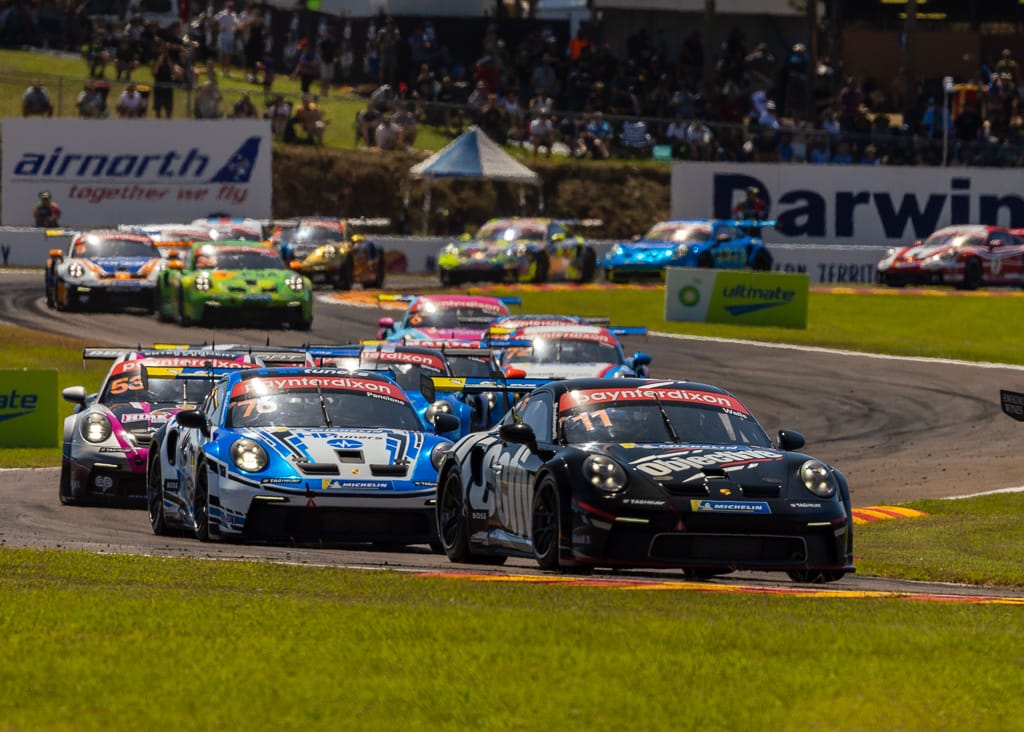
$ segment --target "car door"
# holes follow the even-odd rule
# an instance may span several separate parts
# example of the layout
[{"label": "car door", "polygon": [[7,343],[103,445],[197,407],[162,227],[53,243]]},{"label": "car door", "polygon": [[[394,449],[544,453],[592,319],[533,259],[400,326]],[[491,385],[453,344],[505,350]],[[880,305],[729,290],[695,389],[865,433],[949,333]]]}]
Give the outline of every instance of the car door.
[{"label": "car door", "polygon": [[[501,443],[490,465],[496,489],[495,513],[499,522],[509,535],[528,543],[531,532],[533,491],[537,476],[544,463],[542,456],[525,444]],[[517,415],[519,420],[533,428],[539,446],[549,446],[552,441],[552,394],[546,391],[537,391],[523,398],[518,404],[514,413],[510,411],[502,422],[512,422]]]},{"label": "car door", "polygon": [[985,266],[985,276],[984,280],[986,284],[1003,284],[1020,283],[1022,274],[1022,263],[1024,263],[1024,248],[1020,245],[1015,237],[1007,232],[994,231],[990,233],[987,242],[987,254],[983,251]]},{"label": "car door", "polygon": [[741,268],[746,265],[747,256],[744,235],[742,231],[730,225],[721,225],[712,230],[712,252],[715,268],[729,269],[734,268]]}]

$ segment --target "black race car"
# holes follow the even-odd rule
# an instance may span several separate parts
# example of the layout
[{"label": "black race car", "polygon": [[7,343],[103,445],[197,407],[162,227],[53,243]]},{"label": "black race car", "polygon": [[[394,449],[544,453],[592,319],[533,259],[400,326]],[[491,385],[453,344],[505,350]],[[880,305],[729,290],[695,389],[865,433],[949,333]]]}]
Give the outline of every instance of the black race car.
[{"label": "black race car", "polygon": [[800,451],[805,439],[798,432],[779,430],[777,447],[737,397],[717,387],[693,382],[625,378],[612,380],[589,378],[550,382],[528,394],[492,431],[471,433],[455,443],[439,469],[437,512],[440,542],[453,562],[502,563],[506,556],[533,556],[543,569],[609,567],[680,568],[690,577],[705,578],[739,569],[784,571],[797,582],[830,582],[853,572],[852,519],[849,488],[842,472]]}]

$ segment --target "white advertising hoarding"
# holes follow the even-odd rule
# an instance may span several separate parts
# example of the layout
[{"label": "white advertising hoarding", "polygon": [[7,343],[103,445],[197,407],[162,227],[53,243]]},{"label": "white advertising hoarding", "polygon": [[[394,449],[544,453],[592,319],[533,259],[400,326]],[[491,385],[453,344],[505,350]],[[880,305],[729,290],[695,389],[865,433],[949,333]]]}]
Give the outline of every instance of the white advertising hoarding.
[{"label": "white advertising hoarding", "polygon": [[271,141],[269,122],[262,120],[211,120],[75,119],[5,118],[2,129],[2,223],[9,226],[33,226],[32,212],[41,191],[49,191],[62,211],[60,225],[67,227],[88,227],[189,220],[215,213],[266,219],[272,216]]},{"label": "white advertising hoarding", "polygon": [[747,186],[756,186],[768,203],[768,217],[778,221],[775,229],[764,230],[766,243],[783,242],[795,244],[893,246],[909,244],[945,225],[975,223],[1024,228],[1024,168],[900,167],[896,166],[673,162],[671,186],[671,213],[674,218],[732,218],[732,208],[743,196]]}]

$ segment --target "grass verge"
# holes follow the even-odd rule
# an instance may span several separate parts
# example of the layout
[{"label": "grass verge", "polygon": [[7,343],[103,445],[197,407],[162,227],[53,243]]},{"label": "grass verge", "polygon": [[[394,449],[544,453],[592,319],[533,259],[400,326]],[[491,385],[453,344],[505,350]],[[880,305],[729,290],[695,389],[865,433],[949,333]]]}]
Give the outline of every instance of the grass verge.
[{"label": "grass verge", "polygon": [[5,640],[5,661],[0,667],[0,728],[93,730],[204,729],[225,723],[239,729],[452,729],[523,730],[543,727],[677,729],[682,726],[707,729],[949,729],[1004,730],[1024,718],[1014,651],[1024,630],[1024,616],[1017,607],[881,599],[832,599],[682,591],[625,591],[530,583],[476,583],[337,569],[0,549],[0,629]]}]

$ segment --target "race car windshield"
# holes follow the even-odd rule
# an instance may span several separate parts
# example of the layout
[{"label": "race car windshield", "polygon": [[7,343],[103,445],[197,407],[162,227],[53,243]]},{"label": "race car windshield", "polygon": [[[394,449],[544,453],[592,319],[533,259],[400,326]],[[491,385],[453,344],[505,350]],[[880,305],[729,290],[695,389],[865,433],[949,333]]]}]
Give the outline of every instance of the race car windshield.
[{"label": "race car windshield", "polygon": [[416,328],[428,327],[433,328],[483,327],[498,316],[492,311],[481,308],[461,306],[456,308],[420,309],[409,315],[408,326]]},{"label": "race car windshield", "polygon": [[381,370],[390,372],[397,383],[406,391],[418,392],[421,387],[421,376],[441,376],[440,372],[436,370],[425,368],[419,365],[394,362],[383,362],[370,359],[363,360],[359,367],[364,370]]},{"label": "race car windshield", "polygon": [[269,248],[265,250],[261,249],[215,250],[213,254],[201,252],[197,254],[195,262],[195,269],[247,270],[268,269],[286,269],[283,262],[275,251]]},{"label": "race car windshield", "polygon": [[544,339],[538,338],[533,341],[533,347],[515,347],[505,350],[502,361],[504,365],[527,364],[581,363],[619,363],[621,359],[617,348],[610,344],[592,341],[565,339]]},{"label": "race car windshield", "polygon": [[496,223],[481,227],[476,236],[477,240],[491,242],[498,244],[515,241],[545,241],[545,230],[541,228],[519,225],[511,225],[507,223]]},{"label": "race car windshield", "polygon": [[486,358],[482,358],[463,356],[449,356],[448,359],[452,375],[462,377],[486,377],[491,376],[492,372],[490,361]]},{"label": "race car windshield", "polygon": [[109,257],[142,257],[153,258],[159,256],[153,244],[148,241],[133,239],[85,237],[75,248],[74,252],[76,256],[88,258]]},{"label": "race car windshield", "polygon": [[300,226],[282,233],[281,242],[304,243],[315,243],[335,241],[339,241],[343,239],[343,233],[335,228],[320,226]]},{"label": "race car windshield", "polygon": [[184,379],[147,376],[144,369],[131,375],[125,374],[108,382],[99,400],[101,404],[112,405],[136,402],[159,405],[201,404],[211,389],[215,379],[208,378],[190,378]]},{"label": "race car windshield", "polygon": [[922,243],[922,247],[930,248],[972,246],[980,246],[984,239],[973,232],[964,232],[940,233],[936,232],[930,236]]},{"label": "race car windshield", "polygon": [[710,234],[710,229],[702,225],[671,223],[657,224],[642,238],[646,241],[654,241],[672,243],[700,243],[708,241]]},{"label": "race car windshield", "polygon": [[678,436],[678,443],[771,447],[771,441],[757,422],[749,417],[709,407],[660,401],[660,405],[672,428],[667,425],[657,401],[605,404],[574,408],[562,413],[559,422],[562,439],[570,445],[595,442],[630,443],[676,443],[672,431]]},{"label": "race car windshield", "polygon": [[[247,395],[231,398],[227,427],[242,428],[278,426],[293,428],[344,427],[370,429],[382,428],[417,431],[423,428],[416,413],[408,402],[402,402],[356,391],[323,389],[319,392],[315,390],[289,391],[258,395]],[[330,423],[325,425],[325,410]]]}]

